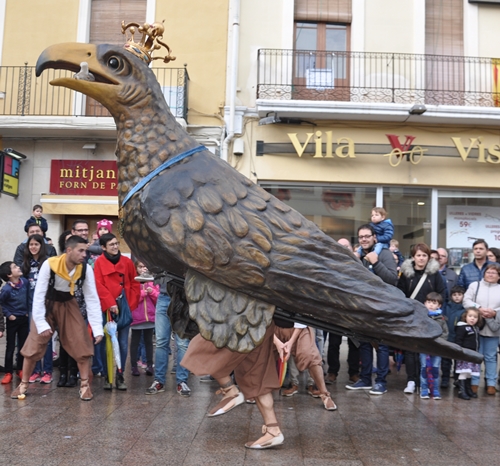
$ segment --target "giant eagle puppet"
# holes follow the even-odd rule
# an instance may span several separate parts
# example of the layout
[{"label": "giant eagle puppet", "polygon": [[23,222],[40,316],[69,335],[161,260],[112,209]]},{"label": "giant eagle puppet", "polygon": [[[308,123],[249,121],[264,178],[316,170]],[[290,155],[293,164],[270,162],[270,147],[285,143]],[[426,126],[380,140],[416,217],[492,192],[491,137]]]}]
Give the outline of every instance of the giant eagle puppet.
[{"label": "giant eagle puppet", "polygon": [[[313,223],[251,181],[199,144],[178,124],[169,109],[155,76],[148,66],[154,50],[160,48],[163,25],[151,24],[122,26],[123,33],[132,32],[125,46],[67,43],[50,46],[39,57],[36,70],[38,76],[47,68],[81,71],[75,77],[54,79],[51,84],[81,92],[103,104],[113,116],[117,127],[118,195],[121,208],[123,235],[132,252],[152,269],[161,269],[185,277],[185,287],[191,318],[197,321],[202,336],[218,346],[247,353],[260,344],[277,308],[344,329],[353,335],[410,350],[477,362],[482,360],[481,355],[440,339],[440,325],[427,317],[427,310],[421,303],[407,298],[394,286],[388,285],[364,267],[355,256],[326,235]],[[133,41],[136,32],[143,35],[139,42]]]}]

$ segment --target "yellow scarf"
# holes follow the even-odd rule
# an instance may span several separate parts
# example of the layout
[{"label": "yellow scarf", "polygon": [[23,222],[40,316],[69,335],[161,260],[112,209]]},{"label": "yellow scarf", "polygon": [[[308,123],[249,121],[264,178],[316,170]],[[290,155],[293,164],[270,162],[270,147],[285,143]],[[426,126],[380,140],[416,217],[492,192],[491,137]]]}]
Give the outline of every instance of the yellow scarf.
[{"label": "yellow scarf", "polygon": [[71,295],[74,295],[75,282],[79,279],[82,273],[82,264],[77,265],[74,273],[72,277],[69,274],[66,265],[66,254],[62,254],[61,256],[53,257],[49,258],[48,260],[51,270],[57,275],[63,279],[69,282],[70,286],[70,291]]}]

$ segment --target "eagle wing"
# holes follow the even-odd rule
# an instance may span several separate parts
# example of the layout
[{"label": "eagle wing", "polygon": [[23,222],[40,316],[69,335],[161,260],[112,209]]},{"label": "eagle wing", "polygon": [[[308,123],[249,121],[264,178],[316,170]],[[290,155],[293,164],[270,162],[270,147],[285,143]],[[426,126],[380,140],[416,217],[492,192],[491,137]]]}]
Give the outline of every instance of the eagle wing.
[{"label": "eagle wing", "polygon": [[[142,193],[141,210],[151,237],[156,237],[178,261],[185,263],[190,271],[197,272],[190,277],[193,284],[204,276],[212,282],[206,289],[219,286],[227,298],[217,301],[220,315],[226,315],[227,325],[218,325],[217,333],[207,319],[214,308],[213,296],[207,292],[194,305],[193,294],[186,291],[192,307],[191,314],[205,334],[212,340],[229,342],[238,331],[235,324],[241,320],[228,318],[234,311],[235,300],[254,299],[300,313],[314,315],[329,314],[330,320],[360,333],[378,338],[411,335],[435,339],[441,332],[440,326],[428,318],[425,308],[419,303],[405,299],[400,290],[386,283],[365,268],[351,253],[320,231],[316,225],[211,154],[205,151],[166,171],[151,182]],[[267,326],[269,321],[263,314],[259,321]],[[265,308],[258,307],[256,312],[263,313]]]}]

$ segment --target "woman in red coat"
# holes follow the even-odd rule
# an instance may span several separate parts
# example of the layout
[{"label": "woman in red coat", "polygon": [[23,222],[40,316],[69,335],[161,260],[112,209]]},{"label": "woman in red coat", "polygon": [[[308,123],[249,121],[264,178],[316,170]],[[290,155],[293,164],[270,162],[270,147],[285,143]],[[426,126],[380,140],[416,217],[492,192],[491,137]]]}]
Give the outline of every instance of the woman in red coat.
[{"label": "woman in red coat", "polygon": [[[104,313],[109,309],[111,313],[116,314],[118,311],[116,300],[124,290],[130,309],[137,309],[140,293],[140,286],[138,282],[134,280],[136,272],[133,262],[127,257],[121,255],[119,248],[119,242],[114,234],[108,233],[100,237],[100,244],[103,250],[103,254],[95,261],[94,271],[97,289],[101,304],[101,307]],[[128,341],[130,326],[117,331],[117,336],[120,348],[121,367],[125,367],[128,350]],[[102,357],[106,379],[103,389],[112,390],[112,385],[108,379],[106,351],[105,344]],[[126,390],[127,388],[123,378],[123,373],[116,373],[116,387],[120,390]]]}]

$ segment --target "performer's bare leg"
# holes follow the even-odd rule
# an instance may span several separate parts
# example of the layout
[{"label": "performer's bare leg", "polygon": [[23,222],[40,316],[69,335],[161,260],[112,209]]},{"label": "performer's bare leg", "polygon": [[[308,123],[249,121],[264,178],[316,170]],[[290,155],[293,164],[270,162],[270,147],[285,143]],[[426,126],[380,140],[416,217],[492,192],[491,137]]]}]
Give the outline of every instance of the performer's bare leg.
[{"label": "performer's bare leg", "polygon": [[77,363],[80,374],[80,390],[79,392],[81,401],[90,401],[93,397],[90,387],[90,382],[89,378],[90,370],[90,357],[84,362]]},{"label": "performer's bare leg", "polygon": [[332,411],[337,409],[336,405],[331,398],[330,393],[327,391],[324,379],[322,367],[318,365],[315,365],[308,368],[311,376],[320,392],[320,396],[323,402],[325,409]]},{"label": "performer's bare leg", "polygon": [[244,397],[243,395],[236,386],[230,376],[225,376],[216,379],[220,386],[220,390],[217,391],[217,394],[221,393],[223,396],[222,400],[209,412],[208,416],[211,417],[221,415],[226,413],[240,404],[244,403]]},{"label": "performer's bare leg", "polygon": [[256,403],[264,421],[263,434],[265,434],[254,442],[247,443],[245,446],[248,448],[268,448],[268,447],[282,444],[284,440],[283,436],[279,427],[274,409],[274,402],[272,392],[256,397]]},{"label": "performer's bare leg", "polygon": [[29,384],[29,379],[36,365],[36,361],[29,359],[25,357],[23,361],[22,374],[22,380],[20,384],[11,394],[11,398],[17,398],[20,396],[24,395],[27,391]]},{"label": "performer's bare leg", "polygon": [[308,368],[310,374],[315,383],[316,387],[319,389],[320,393],[326,393],[328,392],[325,384],[322,367],[318,365],[315,365]]}]

